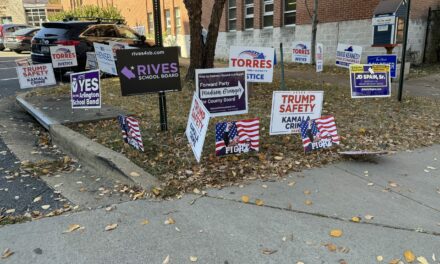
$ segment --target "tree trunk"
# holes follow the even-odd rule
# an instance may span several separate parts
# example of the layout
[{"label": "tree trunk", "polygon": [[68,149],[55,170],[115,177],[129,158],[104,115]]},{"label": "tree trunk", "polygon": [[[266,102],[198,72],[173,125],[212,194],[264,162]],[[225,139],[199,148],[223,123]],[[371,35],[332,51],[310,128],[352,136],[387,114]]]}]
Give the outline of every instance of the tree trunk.
[{"label": "tree trunk", "polygon": [[195,69],[202,68],[203,58],[202,38],[201,37],[202,28],[201,24],[202,12],[202,0],[185,0],[184,3],[188,12],[190,28],[190,64],[185,80],[193,80],[195,76]]},{"label": "tree trunk", "polygon": [[201,19],[202,15],[202,0],[184,0],[184,3],[188,12],[190,28],[190,65],[185,80],[193,80],[195,77],[195,70],[203,68],[213,68],[214,66],[215,50],[218,37],[219,26],[226,0],[215,0],[212,10],[206,43],[205,45],[203,44]]},{"label": "tree trunk", "polygon": [[219,27],[225,4],[226,0],[216,0],[212,9],[211,18],[208,30],[208,35],[206,45],[204,48],[204,53],[203,55],[204,59],[203,64],[203,68],[213,68],[214,66],[215,51],[218,37]]},{"label": "tree trunk", "polygon": [[314,0],[314,8],[312,20],[312,31],[311,50],[311,59],[312,65],[315,65],[316,61],[316,37],[317,33],[318,17],[318,4],[319,0]]}]

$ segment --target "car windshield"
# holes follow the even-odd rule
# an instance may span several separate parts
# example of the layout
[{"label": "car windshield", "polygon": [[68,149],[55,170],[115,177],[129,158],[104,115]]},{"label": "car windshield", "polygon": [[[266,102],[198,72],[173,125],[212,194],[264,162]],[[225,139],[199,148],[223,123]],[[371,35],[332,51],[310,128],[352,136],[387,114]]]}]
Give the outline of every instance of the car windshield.
[{"label": "car windshield", "polygon": [[26,29],[21,29],[16,31],[14,34],[15,36],[26,35],[35,30],[37,29],[33,28],[24,28]]},{"label": "car windshield", "polygon": [[139,38],[138,34],[135,33],[133,29],[132,31],[131,29],[124,26],[118,26],[118,29],[121,37],[124,38],[136,40],[139,40]]}]

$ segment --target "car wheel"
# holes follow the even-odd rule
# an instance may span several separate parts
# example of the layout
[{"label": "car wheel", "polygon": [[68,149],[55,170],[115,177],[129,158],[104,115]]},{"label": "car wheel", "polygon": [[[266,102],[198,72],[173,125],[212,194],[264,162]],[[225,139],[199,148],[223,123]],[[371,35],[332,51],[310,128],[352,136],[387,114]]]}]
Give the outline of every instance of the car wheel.
[{"label": "car wheel", "polygon": [[19,54],[23,52],[20,50],[15,50],[13,51]]}]

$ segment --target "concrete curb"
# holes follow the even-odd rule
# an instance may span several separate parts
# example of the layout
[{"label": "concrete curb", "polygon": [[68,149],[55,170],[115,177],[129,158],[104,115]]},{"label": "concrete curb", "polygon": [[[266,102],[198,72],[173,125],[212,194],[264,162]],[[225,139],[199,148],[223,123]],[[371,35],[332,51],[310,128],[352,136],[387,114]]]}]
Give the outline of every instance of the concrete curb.
[{"label": "concrete curb", "polygon": [[157,178],[142,169],[123,155],[107,148],[100,144],[95,142],[63,125],[57,123],[48,117],[42,112],[37,109],[25,100],[25,93],[16,97],[17,102],[44,127],[49,130],[53,143],[59,146],[65,152],[77,158],[84,164],[91,168],[101,175],[109,177],[113,179],[129,185],[138,185],[148,191],[160,184]]},{"label": "concrete curb", "polygon": [[58,124],[59,123],[55,121],[48,117],[42,112],[31,104],[27,102],[25,98],[26,94],[27,93],[23,94],[19,94],[16,98],[17,103],[36,119],[42,126],[48,130],[50,126],[54,124]]}]

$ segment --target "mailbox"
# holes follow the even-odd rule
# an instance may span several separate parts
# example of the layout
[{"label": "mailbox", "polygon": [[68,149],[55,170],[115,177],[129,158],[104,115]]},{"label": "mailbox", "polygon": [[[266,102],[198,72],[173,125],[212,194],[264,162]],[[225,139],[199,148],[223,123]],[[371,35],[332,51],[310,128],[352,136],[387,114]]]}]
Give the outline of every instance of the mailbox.
[{"label": "mailbox", "polygon": [[407,9],[407,0],[381,0],[375,10],[374,15],[372,20],[373,34],[373,47],[392,47],[398,44],[403,42],[403,30],[405,26],[405,20]]}]

